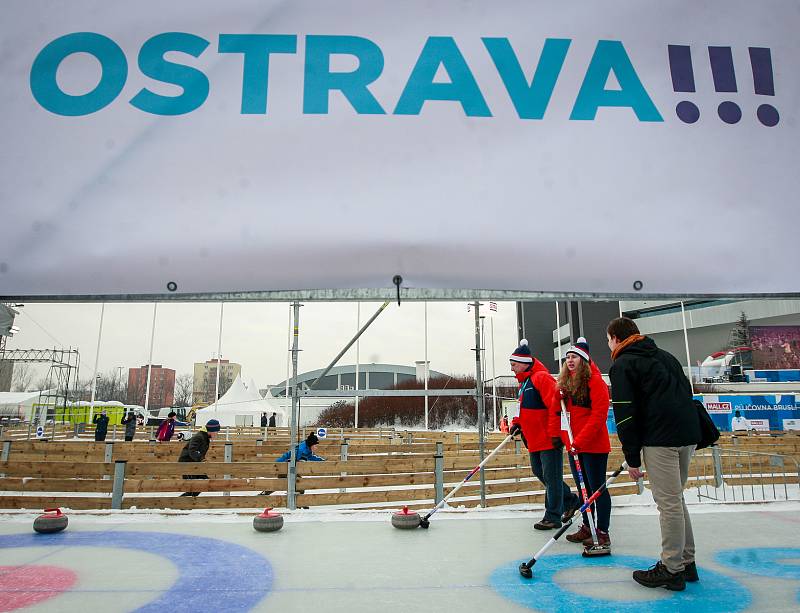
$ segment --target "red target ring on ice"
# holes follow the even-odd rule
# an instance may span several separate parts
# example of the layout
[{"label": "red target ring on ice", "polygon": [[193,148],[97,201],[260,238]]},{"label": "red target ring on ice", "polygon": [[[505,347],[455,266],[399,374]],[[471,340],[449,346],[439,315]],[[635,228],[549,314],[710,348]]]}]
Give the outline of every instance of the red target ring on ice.
[{"label": "red target ring on ice", "polygon": [[54,566],[28,565],[30,566],[0,566],[0,612],[13,611],[39,603],[59,595],[71,588],[77,582],[77,575],[72,570]]}]

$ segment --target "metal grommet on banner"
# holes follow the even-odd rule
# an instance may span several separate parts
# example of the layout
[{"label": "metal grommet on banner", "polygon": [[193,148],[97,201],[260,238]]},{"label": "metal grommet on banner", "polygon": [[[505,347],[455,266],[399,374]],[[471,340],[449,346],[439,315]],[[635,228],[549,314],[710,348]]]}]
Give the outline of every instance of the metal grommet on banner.
[{"label": "metal grommet on banner", "polygon": [[395,285],[397,289],[397,301],[399,307],[401,303],[400,290],[400,286],[403,280],[402,276],[398,275],[395,275],[392,280]]},{"label": "metal grommet on banner", "polygon": [[177,284],[173,281],[171,281],[167,283],[167,287],[168,291],[173,292],[177,291]]},{"label": "metal grommet on banner", "polygon": [[643,287],[643,282],[639,280],[635,280],[633,284],[633,289],[636,291],[640,291]]}]

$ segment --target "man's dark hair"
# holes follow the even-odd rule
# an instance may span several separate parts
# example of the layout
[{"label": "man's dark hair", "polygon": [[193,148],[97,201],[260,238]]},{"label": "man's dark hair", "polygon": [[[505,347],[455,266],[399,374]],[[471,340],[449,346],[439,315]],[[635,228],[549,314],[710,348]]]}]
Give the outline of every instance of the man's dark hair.
[{"label": "man's dark hair", "polygon": [[168,417],[175,417],[176,415],[177,414],[173,411],[171,411],[168,413]]},{"label": "man's dark hair", "polygon": [[619,341],[623,341],[633,335],[640,334],[640,331],[634,321],[626,317],[620,317],[612,320],[607,327],[607,334],[610,336],[615,338]]}]

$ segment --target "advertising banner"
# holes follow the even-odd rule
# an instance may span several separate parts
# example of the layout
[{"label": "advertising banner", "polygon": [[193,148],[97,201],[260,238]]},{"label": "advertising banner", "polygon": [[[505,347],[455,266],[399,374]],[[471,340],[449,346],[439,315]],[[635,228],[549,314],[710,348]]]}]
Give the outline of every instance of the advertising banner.
[{"label": "advertising banner", "polygon": [[[751,424],[755,421],[758,423],[762,421],[767,424],[766,430],[786,430],[785,424],[787,420],[800,419],[800,407],[797,402],[797,396],[793,394],[765,395],[707,395],[695,395],[695,398],[703,402],[717,427],[722,431],[732,431],[731,423],[737,412]],[[722,411],[722,407],[730,408]]]},{"label": "advertising banner", "polygon": [[0,152],[0,296],[111,296],[310,289],[390,288],[399,274],[405,287],[642,294],[781,293],[800,291],[796,265],[800,143],[800,13],[794,0],[675,0],[478,1],[456,0],[226,1],[6,0],[0,27],[0,126],[5,144]]}]

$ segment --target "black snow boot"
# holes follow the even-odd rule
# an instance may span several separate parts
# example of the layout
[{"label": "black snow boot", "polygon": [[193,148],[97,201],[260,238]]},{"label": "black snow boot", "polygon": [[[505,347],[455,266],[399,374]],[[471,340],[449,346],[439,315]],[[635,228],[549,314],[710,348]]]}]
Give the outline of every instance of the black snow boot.
[{"label": "black snow boot", "polygon": [[679,572],[674,574],[668,571],[666,567],[659,561],[648,570],[640,570],[634,571],[632,575],[634,580],[641,585],[651,588],[662,587],[672,591],[683,591],[685,588],[685,580],[683,572]]},{"label": "black snow boot", "polygon": [[684,578],[686,582],[695,582],[699,581],[699,576],[697,571],[697,567],[695,561],[685,565],[683,573]]}]

